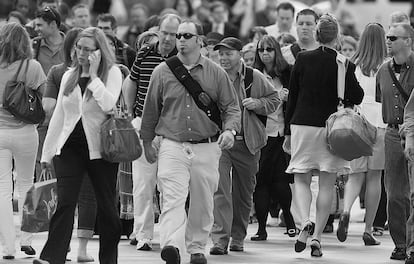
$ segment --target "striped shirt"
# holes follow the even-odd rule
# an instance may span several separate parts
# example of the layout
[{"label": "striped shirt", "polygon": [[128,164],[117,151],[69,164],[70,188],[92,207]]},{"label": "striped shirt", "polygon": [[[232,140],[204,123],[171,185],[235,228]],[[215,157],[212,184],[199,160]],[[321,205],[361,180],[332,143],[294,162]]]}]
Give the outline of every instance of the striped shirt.
[{"label": "striped shirt", "polygon": [[168,56],[164,57],[159,53],[158,48],[158,42],[151,45],[145,46],[139,50],[136,57],[133,65],[131,69],[130,78],[137,83],[137,92],[134,106],[134,110],[135,116],[141,117],[142,116],[146,95],[147,95],[150,78],[155,67],[157,66],[166,59],[178,53],[176,47]]}]

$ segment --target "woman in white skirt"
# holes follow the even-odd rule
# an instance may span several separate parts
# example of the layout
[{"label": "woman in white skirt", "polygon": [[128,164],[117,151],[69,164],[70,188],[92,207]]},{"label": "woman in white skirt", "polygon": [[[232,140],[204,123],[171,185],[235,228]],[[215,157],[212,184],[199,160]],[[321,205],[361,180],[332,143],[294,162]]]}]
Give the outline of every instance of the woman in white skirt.
[{"label": "woman in white skirt", "polygon": [[[327,147],[325,122],[331,114],[337,111],[337,106],[339,101],[337,90],[338,67],[336,62],[337,52],[335,48],[338,39],[339,29],[337,20],[330,15],[323,15],[318,22],[316,30],[316,39],[321,44],[317,50],[300,52],[293,68],[289,88],[289,95],[286,112],[286,127],[291,129],[285,133],[292,136],[286,138],[286,146],[291,145],[291,160],[286,173],[294,173],[295,189],[295,196],[302,221],[302,230],[295,244],[295,251],[300,252],[305,249],[308,237],[312,234],[311,249],[311,256],[322,257],[321,243],[321,235],[327,221],[331,206],[335,181],[337,173],[349,171],[349,162],[331,154]],[[363,98],[363,91],[355,77],[355,67],[354,63],[349,63],[345,78],[345,94],[344,102],[345,106],[360,104]],[[312,175],[319,175],[319,191],[316,203],[317,208],[315,230],[313,230],[309,216],[312,197],[310,187]]]},{"label": "woman in white skirt", "polygon": [[376,23],[370,23],[366,27],[361,37],[360,44],[352,60],[357,66],[355,74],[365,94],[360,111],[372,125],[377,126],[377,138],[373,150],[373,155],[368,157],[363,157],[351,161],[351,173],[345,187],[344,204],[344,211],[341,215],[337,233],[337,237],[339,241],[344,242],[347,237],[350,214],[351,208],[356,198],[359,194],[364,181],[366,181],[365,202],[366,207],[365,222],[365,230],[362,237],[365,245],[369,246],[381,244],[380,242],[372,236],[372,228],[380,199],[381,193],[381,173],[385,165],[385,146],[384,139],[386,124],[382,121],[381,104],[376,102],[375,98],[376,90],[376,72],[385,60],[386,53],[385,32],[382,26]]}]

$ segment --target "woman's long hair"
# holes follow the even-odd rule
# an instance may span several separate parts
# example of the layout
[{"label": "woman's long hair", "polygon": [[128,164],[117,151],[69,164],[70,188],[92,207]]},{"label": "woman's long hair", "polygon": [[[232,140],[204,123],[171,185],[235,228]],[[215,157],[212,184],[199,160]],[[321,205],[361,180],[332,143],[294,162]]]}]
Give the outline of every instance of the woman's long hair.
[{"label": "woman's long hair", "polygon": [[[82,38],[90,38],[94,40],[96,45],[97,49],[101,51],[101,59],[100,64],[98,68],[98,77],[105,83],[107,79],[109,70],[114,64],[115,59],[109,48],[108,42],[104,33],[101,29],[94,27],[90,27],[83,30],[79,35],[75,43],[76,43]],[[66,85],[64,88],[64,95],[68,96],[74,89],[78,84],[79,79],[82,72],[82,67],[79,63],[76,55],[73,59],[73,70],[68,78]],[[86,92],[86,97],[88,98],[92,95],[88,89]]]},{"label": "woman's long hair", "polygon": [[26,59],[32,59],[32,52],[29,35],[26,30],[22,26],[17,23],[12,23],[6,24],[0,27],[0,63],[5,63],[6,67],[16,61]]},{"label": "woman's long hair", "polygon": [[366,76],[371,76],[374,71],[375,73],[384,61],[386,56],[385,31],[381,25],[377,23],[369,23],[365,28],[360,39],[360,42],[355,54],[351,59],[351,61],[361,68],[362,73]]},{"label": "woman's long hair", "polygon": [[257,46],[255,54],[255,60],[253,66],[255,68],[262,72],[264,71],[265,67],[265,66],[260,57],[258,49],[260,48],[269,47],[274,48],[275,52],[275,56],[274,58],[272,70],[268,73],[272,78],[279,77],[281,77],[282,73],[285,69],[289,67],[288,63],[287,63],[282,54],[281,49],[279,44],[274,37],[269,35],[265,35],[262,40],[260,40],[257,44]]},{"label": "woman's long hair", "polygon": [[76,28],[74,28],[70,29],[66,34],[63,46],[64,62],[65,66],[68,67],[72,66],[73,60],[73,52],[75,44],[75,41],[77,41],[79,35],[83,30],[84,29],[74,27]]}]

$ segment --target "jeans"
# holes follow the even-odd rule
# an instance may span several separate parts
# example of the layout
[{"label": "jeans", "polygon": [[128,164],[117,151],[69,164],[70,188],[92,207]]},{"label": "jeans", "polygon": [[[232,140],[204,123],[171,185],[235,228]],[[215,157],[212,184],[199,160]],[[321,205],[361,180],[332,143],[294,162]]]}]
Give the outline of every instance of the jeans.
[{"label": "jeans", "polygon": [[118,249],[118,244],[120,239],[121,227],[117,207],[115,202],[118,165],[117,163],[111,163],[101,159],[90,160],[87,146],[70,145],[66,144],[62,149],[60,155],[55,157],[54,162],[57,178],[58,202],[56,211],[51,220],[49,230],[48,239],[41,253],[40,258],[54,264],[64,264],[66,259],[67,251],[71,239],[74,219],[74,213],[83,179],[86,174],[90,177],[91,182],[95,192],[99,217],[97,219],[98,225],[104,227],[100,232],[99,242],[99,262],[102,264],[113,264],[117,263]]},{"label": "jeans", "polygon": [[247,227],[249,220],[250,211],[252,206],[253,194],[256,182],[256,175],[259,165],[260,151],[252,155],[243,140],[238,141],[236,140],[233,147],[229,150],[224,150],[220,159],[219,168],[220,178],[218,190],[214,195],[214,224],[211,234],[213,243],[223,248],[227,248],[230,238],[234,239],[232,243],[242,246],[246,235]]},{"label": "jeans", "polygon": [[381,196],[376,215],[373,223],[373,227],[377,227],[384,228],[387,220],[387,197],[385,188],[384,183],[384,171],[382,171],[381,180]]},{"label": "jeans", "polygon": [[[33,184],[33,176],[35,167],[35,163],[38,144],[38,134],[34,125],[27,125],[21,128],[8,129],[0,128],[0,210],[1,214],[0,221],[0,242],[3,249],[3,255],[15,255],[15,242],[16,236],[13,218],[12,199],[12,161],[14,158],[17,175],[16,178],[16,184],[19,195],[18,202],[20,217],[27,192]],[[20,245],[31,245],[32,233],[21,232]]]},{"label": "jeans", "polygon": [[410,210],[410,202],[409,197],[410,187],[409,183],[407,161],[404,155],[400,137],[397,129],[387,127],[385,137],[385,172],[384,181],[388,199],[387,206],[388,221],[390,234],[396,247],[402,248],[406,248],[406,225]]}]

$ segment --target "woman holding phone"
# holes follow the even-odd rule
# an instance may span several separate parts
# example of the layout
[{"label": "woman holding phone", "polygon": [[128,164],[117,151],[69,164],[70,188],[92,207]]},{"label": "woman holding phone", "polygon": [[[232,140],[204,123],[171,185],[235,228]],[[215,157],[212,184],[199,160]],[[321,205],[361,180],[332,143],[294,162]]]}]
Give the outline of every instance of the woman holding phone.
[{"label": "woman holding phone", "polygon": [[116,185],[118,164],[103,160],[100,153],[101,148],[99,134],[101,125],[107,118],[107,113],[113,109],[120,94],[122,82],[122,75],[118,67],[114,65],[114,59],[103,31],[97,28],[90,27],[80,33],[75,44],[76,55],[73,61],[73,66],[63,75],[56,106],[50,122],[42,153],[42,169],[48,169],[53,158],[57,178],[58,192],[58,203],[56,211],[50,222],[48,239],[39,258],[32,263],[46,263],[61,264],[65,263],[68,248],[73,228],[74,214],[82,181],[85,175],[89,176],[96,195],[99,216],[98,225],[106,227],[101,231],[100,238],[99,263],[117,263],[117,248],[120,237],[121,226],[115,202]]}]

